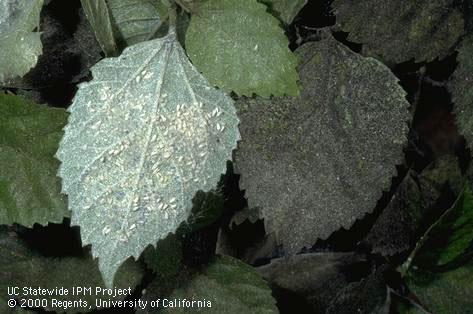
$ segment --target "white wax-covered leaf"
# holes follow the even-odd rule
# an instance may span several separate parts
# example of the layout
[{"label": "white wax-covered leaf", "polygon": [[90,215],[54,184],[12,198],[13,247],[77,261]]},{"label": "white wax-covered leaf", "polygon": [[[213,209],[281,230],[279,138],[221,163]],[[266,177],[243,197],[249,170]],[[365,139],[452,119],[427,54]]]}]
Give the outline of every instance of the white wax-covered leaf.
[{"label": "white wax-covered leaf", "polygon": [[93,81],[81,84],[69,110],[71,114],[57,156],[62,162],[59,173],[63,180],[63,192],[68,193],[73,225],[80,225],[83,245],[92,244],[93,255],[99,258],[99,266],[107,284],[111,285],[114,275],[120,264],[130,256],[138,257],[145,248],[175,231],[179,224],[187,219],[192,206],[192,198],[198,190],[206,191],[215,187],[239,138],[238,121],[232,99],[222,92],[213,88],[188,60],[173,31],[165,37],[137,44],[125,49],[120,57],[103,59],[92,68]]},{"label": "white wax-covered leaf", "polygon": [[43,3],[43,0],[26,1],[22,0],[0,0],[0,83],[1,83],[16,77],[25,75],[30,69],[36,65],[38,57],[42,52],[42,46],[39,32],[33,31],[39,27],[40,14]]}]

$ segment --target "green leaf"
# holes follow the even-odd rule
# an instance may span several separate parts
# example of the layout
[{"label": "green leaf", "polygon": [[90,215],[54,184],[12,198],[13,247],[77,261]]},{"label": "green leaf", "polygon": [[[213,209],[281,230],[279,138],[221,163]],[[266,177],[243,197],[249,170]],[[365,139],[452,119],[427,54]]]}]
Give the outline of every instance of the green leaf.
[{"label": "green leaf", "polygon": [[[467,184],[452,208],[445,212],[439,220],[431,226],[421,239],[403,267],[406,273],[405,278],[409,288],[420,300],[424,306],[434,313],[446,313],[450,314],[461,313],[473,313],[473,302],[471,298],[473,294],[473,259],[464,265],[458,266],[463,257],[473,240],[473,196]],[[452,266],[457,267],[452,270]]]},{"label": "green leaf", "polygon": [[452,208],[445,212],[442,216],[427,232],[421,242],[422,246],[416,254],[415,259],[416,265],[426,267],[434,267],[444,265],[454,260],[463,254],[470,245],[473,239],[473,195],[468,185],[466,185],[462,193],[457,200]]},{"label": "green leaf", "polygon": [[81,84],[70,108],[71,115],[57,155],[62,162],[59,173],[63,180],[63,191],[69,195],[69,205],[72,212],[72,224],[81,226],[81,234],[84,245],[91,244],[94,257],[99,257],[99,264],[106,283],[110,286],[114,275],[120,264],[130,256],[138,258],[146,246],[164,238],[188,218],[192,207],[192,198],[198,190],[207,191],[215,187],[239,138],[238,122],[232,99],[222,92],[212,88],[206,80],[190,63],[172,30],[166,37],[133,45],[126,49],[120,57],[103,59],[92,68],[93,80],[88,83]]},{"label": "green leaf", "polygon": [[[65,309],[58,306],[53,306],[52,299],[63,301],[80,301],[87,302],[87,306],[83,307],[73,304],[67,309],[68,313],[88,312],[96,307],[96,300],[124,300],[128,295],[96,295],[96,288],[105,288],[96,263],[90,256],[84,257],[66,257],[60,258],[44,257],[34,253],[13,233],[0,232],[0,310],[2,310],[1,304],[7,296],[7,287],[20,287],[20,296],[16,299],[48,299],[47,309],[64,313]],[[133,290],[141,281],[143,274],[137,263],[130,260],[121,267],[114,284],[116,288]],[[64,296],[55,293],[51,295],[32,295],[26,296],[22,295],[24,287],[36,289],[40,287],[46,289],[65,288],[70,292]],[[73,295],[72,291],[73,287],[92,288],[92,294]]]},{"label": "green leaf", "polygon": [[363,54],[371,56],[375,56],[389,63],[399,63],[413,59],[418,62],[431,61],[437,58],[443,58],[447,56],[462,34],[464,27],[463,14],[456,4],[454,4],[455,0],[400,0],[394,1],[372,0],[359,1],[347,0],[336,0],[332,3],[337,19],[337,26],[342,30],[349,33],[347,40],[363,44]]},{"label": "green leaf", "polygon": [[184,234],[192,232],[203,228],[215,222],[222,214],[224,210],[224,201],[223,197],[220,192],[212,191],[205,193],[198,191],[195,196],[193,200],[193,205],[192,210],[187,221],[186,221],[179,227],[178,232],[180,234]]},{"label": "green leaf", "polygon": [[28,71],[36,65],[39,56],[42,52],[42,45],[40,37],[40,33],[34,30],[39,29],[40,14],[44,0],[27,1],[19,0],[0,0],[0,84],[16,77],[25,75]]},{"label": "green leaf", "polygon": [[82,6],[87,18],[93,29],[95,33],[96,38],[100,45],[106,56],[116,56],[118,53],[118,49],[113,30],[110,14],[105,0],[81,0]]},{"label": "green leaf", "polygon": [[266,7],[255,0],[208,0],[201,5],[197,14],[192,15],[191,21],[186,36],[186,48],[190,58],[194,64],[209,80],[213,84],[229,92],[233,90],[236,94],[250,96],[254,94],[266,97],[273,95],[281,96],[285,94],[290,95],[298,95],[298,88],[296,83],[298,78],[296,70],[297,60],[288,47],[288,41],[279,25],[279,21],[266,11]]},{"label": "green leaf", "polygon": [[451,229],[452,233],[448,235],[448,247],[440,253],[438,264],[445,264],[462,255],[468,248],[473,239],[473,195],[469,187],[467,185],[464,191],[455,205],[446,217],[440,223],[439,228],[444,229]]},{"label": "green leaf", "polygon": [[[236,259],[226,256],[218,256],[214,260],[202,273],[195,275],[183,282],[182,286],[175,289],[167,299],[169,301],[176,299],[199,300],[205,300],[206,307],[200,308],[207,313],[225,313],[229,314],[246,313],[278,313],[274,300],[266,283],[252,267]],[[162,313],[189,313],[189,308],[183,307],[175,307],[171,308],[164,308]],[[154,289],[149,288],[144,296],[145,300],[155,300]],[[147,308],[145,313],[157,313],[158,308]],[[159,281],[151,284],[155,284],[159,285]],[[209,303],[212,307],[207,307]]]},{"label": "green leaf", "polygon": [[45,225],[49,222],[61,222],[65,216],[69,216],[65,198],[60,192],[60,179],[56,176],[59,164],[54,155],[63,132],[62,131],[67,119],[67,113],[62,109],[56,109],[34,104],[16,96],[0,93],[0,224],[10,224],[17,223],[29,227],[36,223]]},{"label": "green leaf", "polygon": [[260,0],[264,3],[267,4],[272,11],[286,24],[291,24],[295,17],[303,7],[307,4],[308,0]]},{"label": "green leaf", "polygon": [[448,86],[453,98],[454,106],[454,111],[456,116],[456,120],[459,130],[465,137],[470,148],[473,149],[473,57],[473,35],[464,39],[464,40],[459,49],[459,53],[457,58],[458,64],[457,68],[453,75],[452,79]]},{"label": "green leaf", "polygon": [[382,64],[374,59],[360,56],[330,37],[319,42],[308,43],[295,50],[303,64],[298,68],[303,88],[298,98],[244,99],[237,103],[241,121],[240,128],[242,139],[235,154],[235,168],[241,174],[240,188],[246,191],[249,208],[261,208],[266,231],[274,234],[287,253],[295,254],[305,246],[310,248],[318,238],[325,239],[333,232],[342,227],[347,229],[358,219],[374,208],[383,191],[391,187],[391,178],[396,172],[395,166],[403,161],[403,148],[407,142],[406,136],[408,131],[407,122],[410,117],[404,91],[398,84],[398,79]]},{"label": "green leaf", "polygon": [[162,5],[160,0],[107,0],[108,6],[112,17],[112,21],[117,30],[116,33],[117,40],[120,45],[126,47],[147,40],[154,39],[163,24],[163,22],[167,17],[167,9]]},{"label": "green leaf", "polygon": [[437,273],[419,269],[411,269],[406,277],[406,281],[410,289],[427,309],[433,313],[438,314],[473,314],[473,282],[473,262],[470,261],[469,263],[456,269]]},{"label": "green leaf", "polygon": [[179,237],[174,234],[169,234],[167,237],[157,242],[156,246],[154,247],[149,246],[143,253],[144,260],[149,269],[150,269],[159,276],[160,280],[166,280],[177,275],[181,268],[182,254],[182,243]]}]

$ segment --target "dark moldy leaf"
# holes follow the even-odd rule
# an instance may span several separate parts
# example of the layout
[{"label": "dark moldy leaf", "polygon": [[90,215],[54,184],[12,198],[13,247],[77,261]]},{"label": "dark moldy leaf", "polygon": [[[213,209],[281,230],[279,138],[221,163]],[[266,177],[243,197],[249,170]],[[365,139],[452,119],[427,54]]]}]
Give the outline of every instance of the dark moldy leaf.
[{"label": "dark moldy leaf", "polygon": [[390,304],[389,292],[385,282],[384,273],[388,267],[384,266],[381,266],[370,275],[358,282],[350,283],[338,292],[334,299],[332,301],[326,312],[328,314],[350,314],[356,312],[356,313],[377,314],[389,314]]},{"label": "dark moldy leaf", "polygon": [[[312,313],[324,313],[331,308],[334,310],[343,304],[343,300],[352,290],[363,289],[370,290],[371,288],[365,287],[365,277],[370,278],[372,266],[364,256],[349,252],[350,253],[317,253],[301,254],[289,257],[273,259],[269,264],[257,267],[258,272],[270,283],[275,295],[282,299],[277,301],[279,306],[289,292],[301,298],[310,308]],[[378,285],[375,290],[377,294],[381,293],[386,297],[386,287],[381,275],[381,270],[375,275],[377,283],[383,287],[380,292]],[[373,295],[373,290],[367,293]],[[347,313],[357,312],[351,307],[352,312]],[[379,299],[372,299],[377,303]]]},{"label": "dark moldy leaf", "polygon": [[216,248],[216,253],[219,254],[229,255],[240,259],[251,265],[259,265],[267,263],[271,259],[284,255],[273,234],[266,234],[262,220],[258,220],[253,223],[246,219],[244,222],[237,226],[233,226],[233,228],[229,228],[229,226],[223,225],[219,230]]},{"label": "dark moldy leaf", "polygon": [[420,174],[412,170],[407,173],[388,205],[383,211],[364,240],[363,242],[371,248],[373,253],[390,256],[405,252],[412,247],[416,240],[423,231],[426,221],[425,217],[433,217],[437,216],[447,208],[438,203],[442,195],[454,195],[453,198],[460,192],[462,184],[461,174],[457,157],[450,155],[446,155],[430,165]]},{"label": "dark moldy leaf", "polygon": [[452,95],[452,99],[454,103],[454,110],[456,118],[456,122],[461,133],[466,138],[468,147],[473,148],[473,97],[473,33],[465,38],[460,47],[457,59],[458,63],[457,69],[453,75],[448,87]]},{"label": "dark moldy leaf", "polygon": [[462,8],[458,6],[455,0],[409,0],[391,1],[367,0],[363,1],[343,0],[334,0],[333,5],[337,19],[337,25],[342,31],[350,32],[348,40],[363,44],[363,54],[371,56],[375,56],[390,64],[400,63],[414,58],[417,62],[434,60],[436,58],[443,58],[448,55],[464,31],[464,24]]},{"label": "dark moldy leaf", "polygon": [[[295,254],[305,247],[311,247],[318,238],[324,239],[340,227],[349,228],[357,220],[373,209],[384,190],[389,188],[396,164],[401,164],[403,157],[402,150],[407,141],[408,104],[404,92],[391,72],[376,60],[359,56],[340,44],[329,35],[326,39],[301,46],[296,52],[301,62],[299,72],[303,89],[298,98],[241,99],[237,104],[241,121],[240,128],[242,138],[235,153],[235,165],[241,176],[240,187],[245,190],[250,208],[260,207],[267,233],[274,233],[278,243],[282,244],[286,253]],[[313,73],[322,73],[315,78]]]}]

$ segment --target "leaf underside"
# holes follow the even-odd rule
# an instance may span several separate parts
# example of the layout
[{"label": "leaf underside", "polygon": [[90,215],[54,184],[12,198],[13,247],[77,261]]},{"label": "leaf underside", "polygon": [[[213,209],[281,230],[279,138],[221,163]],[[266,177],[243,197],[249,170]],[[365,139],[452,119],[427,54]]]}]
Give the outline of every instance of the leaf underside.
[{"label": "leaf underside", "polygon": [[0,0],[0,84],[16,77],[25,75],[28,71],[36,65],[39,56],[42,52],[42,45],[40,37],[40,33],[34,30],[39,28],[40,14],[44,0],[27,1],[21,0]]},{"label": "leaf underside", "polygon": [[363,44],[363,50],[364,54],[377,57],[389,63],[400,63],[414,58],[417,62],[428,61],[447,56],[463,32],[464,26],[463,14],[454,4],[454,0],[402,0],[394,1],[372,0],[363,1],[343,0],[336,0],[332,3],[337,19],[337,26],[342,30],[349,33],[347,40]]},{"label": "leaf underside", "polygon": [[395,166],[403,161],[403,148],[407,141],[408,103],[396,77],[383,65],[375,59],[361,57],[331,38],[303,45],[296,51],[302,63],[299,69],[303,90],[298,98],[244,99],[237,103],[241,124],[242,139],[235,154],[235,167],[241,175],[240,187],[245,190],[250,208],[261,207],[267,233],[275,233],[278,243],[282,244],[287,253],[294,254],[305,246],[311,247],[319,237],[324,239],[340,227],[349,228],[355,221],[374,208],[383,191],[390,186],[392,177],[396,172]]},{"label": "leaf underside", "polygon": [[215,187],[239,138],[238,121],[232,100],[222,92],[212,88],[191,64],[176,39],[175,32],[171,33],[165,37],[137,44],[125,49],[120,57],[103,59],[92,68],[93,81],[81,84],[69,110],[71,114],[57,156],[62,162],[59,173],[63,180],[63,191],[69,195],[69,205],[72,212],[72,224],[81,226],[81,236],[84,245],[91,244],[94,257],[99,257],[99,265],[107,285],[111,285],[114,274],[121,263],[130,256],[138,257],[148,244],[153,244],[175,231],[180,224],[188,218],[192,205],[192,198],[198,190],[207,191]]},{"label": "leaf underside", "polygon": [[65,216],[69,216],[65,197],[60,192],[60,179],[56,176],[59,163],[54,156],[63,133],[62,129],[68,120],[66,110],[49,108],[45,106],[31,103],[19,97],[0,93],[0,224],[10,224],[17,223],[30,228],[35,223],[45,225],[50,222],[60,223]]},{"label": "leaf underside", "polygon": [[192,16],[186,36],[186,49],[193,63],[205,76],[213,84],[229,92],[233,91],[239,95],[249,96],[256,94],[264,97],[288,95],[298,95],[298,87],[296,83],[298,78],[296,70],[297,60],[288,47],[289,42],[279,25],[279,21],[266,11],[266,6],[254,0],[210,0],[203,3],[199,8],[198,14]]}]

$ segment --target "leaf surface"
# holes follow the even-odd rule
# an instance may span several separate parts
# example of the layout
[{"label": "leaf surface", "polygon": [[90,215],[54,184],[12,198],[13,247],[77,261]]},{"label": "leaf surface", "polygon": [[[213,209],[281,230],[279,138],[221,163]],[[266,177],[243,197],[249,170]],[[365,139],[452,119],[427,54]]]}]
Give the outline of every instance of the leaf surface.
[{"label": "leaf surface", "polygon": [[166,37],[133,45],[123,51],[120,57],[103,59],[92,68],[93,81],[81,84],[70,108],[71,115],[57,155],[62,162],[59,173],[63,180],[63,191],[69,195],[69,205],[72,212],[72,223],[81,226],[81,235],[84,245],[91,244],[93,255],[99,258],[99,264],[106,283],[110,286],[114,274],[121,263],[130,256],[137,258],[148,244],[153,244],[175,231],[180,224],[187,219],[192,207],[192,199],[198,190],[208,191],[216,186],[239,137],[238,120],[232,100],[222,92],[212,88],[191,64],[176,39],[175,33],[171,32]]},{"label": "leaf surface", "polygon": [[237,103],[241,122],[240,128],[242,138],[235,155],[235,167],[241,175],[240,188],[246,190],[249,208],[260,207],[267,232],[275,234],[278,241],[288,253],[295,254],[305,246],[310,248],[318,238],[324,239],[341,227],[348,228],[358,219],[374,208],[383,191],[391,185],[391,178],[396,171],[395,166],[403,161],[403,148],[406,143],[408,112],[408,103],[396,77],[383,65],[375,59],[361,57],[330,37],[319,42],[313,42],[302,46],[296,51],[302,63],[299,69],[303,90],[298,98],[244,99]]},{"label": "leaf surface", "polygon": [[473,261],[469,248],[473,239],[473,197],[468,183],[453,206],[442,215],[428,230],[420,240],[415,249],[402,267],[406,270],[405,280],[409,288],[426,308],[432,312],[440,314],[473,313],[473,302],[471,298],[473,291]]},{"label": "leaf surface", "polygon": [[[90,256],[82,257],[66,257],[60,258],[44,257],[35,253],[29,248],[14,234],[1,232],[0,237],[0,289],[0,310],[4,313],[1,306],[2,299],[7,296],[7,287],[18,286],[23,293],[23,287],[50,289],[65,287],[69,291],[68,295],[61,296],[55,293],[51,295],[33,295],[20,297],[27,299],[49,299],[49,305],[46,309],[61,312],[66,312],[62,307],[52,307],[52,299],[63,301],[84,301],[88,304],[86,308],[73,306],[67,309],[67,313],[84,313],[96,308],[96,299],[109,300],[124,300],[126,296],[95,295],[96,287],[105,288],[96,262]],[[115,281],[115,287],[122,289],[131,288],[131,292],[138,285],[143,275],[143,271],[139,268],[138,264],[130,260],[120,268],[120,272]],[[71,294],[73,287],[92,287],[92,294],[76,295]]]},{"label": "leaf surface", "polygon": [[439,220],[434,223],[424,236],[420,244],[422,245],[415,257],[417,266],[427,268],[435,268],[446,264],[453,261],[466,252],[473,240],[473,195],[470,188],[467,184],[453,206],[442,215]]},{"label": "leaf surface", "polygon": [[286,24],[291,24],[293,20],[302,8],[307,4],[308,0],[262,0],[263,3],[267,4],[272,11]]},{"label": "leaf surface", "polygon": [[96,38],[100,45],[106,56],[116,56],[118,53],[118,49],[114,33],[109,10],[107,4],[105,0],[80,0],[85,14],[94,31]]},{"label": "leaf surface", "polygon": [[459,130],[466,139],[469,147],[473,149],[473,57],[473,35],[469,36],[470,37],[465,38],[459,49],[459,53],[457,59],[458,63],[457,68],[453,75],[452,79],[448,86],[451,93],[454,104],[454,111],[456,116],[456,120]]},{"label": "leaf surface", "polygon": [[169,234],[167,237],[157,242],[156,248],[149,246],[143,253],[144,260],[148,268],[150,269],[159,276],[160,280],[166,280],[178,274],[181,268],[182,254],[182,243],[180,238],[174,234]]},{"label": "leaf surface", "polygon": [[36,223],[45,225],[49,222],[61,223],[65,216],[69,216],[65,197],[60,192],[60,179],[56,176],[59,163],[54,157],[62,134],[62,129],[66,123],[67,117],[66,111],[62,109],[55,109],[29,102],[17,96],[0,94],[0,224],[11,224],[16,223],[29,227]]},{"label": "leaf surface", "polygon": [[0,0],[0,84],[15,77],[25,75],[30,69],[36,65],[39,56],[42,52],[42,46],[39,32],[35,31],[39,26],[41,8],[42,10],[43,0],[28,1],[18,0]]},{"label": "leaf surface", "polygon": [[[289,291],[306,301],[308,308],[300,312],[309,313],[326,313],[329,308],[332,307],[337,295],[352,284],[354,277],[362,276],[366,275],[360,273],[360,269],[370,268],[365,257],[349,252],[344,253],[311,253],[272,259],[270,263],[256,268],[259,273],[268,281],[273,291]],[[298,302],[301,307],[305,304]],[[356,272],[356,276],[352,275]]]},{"label": "leaf surface", "polygon": [[162,2],[155,0],[107,0],[108,5],[112,18],[113,24],[117,30],[117,41],[121,42],[123,46],[129,46],[142,41],[153,39],[156,34],[162,25],[167,13],[166,9],[160,3]]},{"label": "leaf surface", "polygon": [[377,57],[389,63],[398,63],[414,59],[418,62],[431,61],[438,57],[443,58],[449,54],[451,49],[462,34],[464,27],[463,14],[453,0],[402,0],[396,1],[370,0],[363,1],[343,0],[335,0],[332,5],[335,10],[338,28],[349,33],[347,40],[363,44],[363,50],[364,54]]},{"label": "leaf surface", "polygon": [[[372,249],[373,253],[389,256],[404,252],[411,248],[419,236],[419,232],[424,232],[421,228],[426,219],[430,219],[435,220],[437,210],[439,210],[437,203],[440,197],[445,196],[450,190],[457,196],[462,190],[463,181],[457,157],[450,155],[444,155],[432,163],[419,174],[412,170],[408,172],[387,206],[383,211],[364,240]],[[445,207],[439,208],[445,210],[451,206],[446,203]]]},{"label": "leaf surface", "polygon": [[[276,302],[271,295],[271,291],[266,283],[256,271],[254,268],[236,259],[226,256],[217,256],[203,272],[194,275],[173,291],[167,298],[169,300],[179,299],[196,300],[205,300],[211,302],[211,307],[202,308],[205,312],[212,313],[226,313],[230,314],[245,313],[278,313],[275,303]],[[190,309],[183,307],[176,307],[172,308],[165,308],[163,313],[188,313]],[[145,300],[155,300],[154,289],[149,288],[147,293],[144,297]],[[143,313],[157,313],[158,308],[147,308]],[[151,286],[161,284],[158,282],[153,282]]]},{"label": "leaf surface", "polygon": [[471,297],[473,294],[473,262],[471,261],[467,264],[455,269],[437,273],[421,269],[411,269],[406,279],[409,289],[419,298],[423,305],[433,313],[440,314],[473,314],[473,300]]},{"label": "leaf surface", "polygon": [[298,78],[296,70],[297,60],[288,47],[289,42],[279,25],[279,21],[266,11],[266,7],[255,0],[210,0],[203,3],[199,8],[198,14],[193,15],[186,35],[186,48],[190,58],[195,66],[208,78],[211,83],[229,92],[233,91],[239,95],[251,96],[253,93],[265,97],[272,95],[296,95],[299,91],[296,83]]}]

